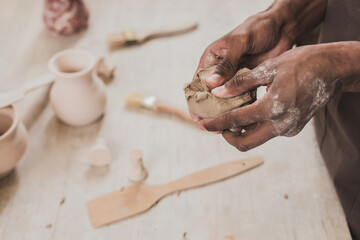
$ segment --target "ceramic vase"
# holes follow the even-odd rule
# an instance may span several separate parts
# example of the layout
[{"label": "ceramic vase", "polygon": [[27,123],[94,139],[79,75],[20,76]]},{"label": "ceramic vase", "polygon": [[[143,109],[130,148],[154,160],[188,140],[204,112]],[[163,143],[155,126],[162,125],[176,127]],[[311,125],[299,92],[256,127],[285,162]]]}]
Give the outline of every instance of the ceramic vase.
[{"label": "ceramic vase", "polygon": [[2,108],[0,110],[0,178],[4,177],[11,172],[11,171],[22,157],[23,156],[27,146],[27,132],[25,127],[19,119],[18,113],[12,105],[8,107]]},{"label": "ceramic vase", "polygon": [[104,113],[106,105],[106,88],[104,84],[94,71],[94,67],[96,63],[95,57],[86,51],[79,49],[67,49],[56,54],[49,60],[49,68],[51,72],[55,74],[56,79],[50,93],[50,103],[57,117],[63,122],[69,125],[78,127],[87,125],[99,119]]}]

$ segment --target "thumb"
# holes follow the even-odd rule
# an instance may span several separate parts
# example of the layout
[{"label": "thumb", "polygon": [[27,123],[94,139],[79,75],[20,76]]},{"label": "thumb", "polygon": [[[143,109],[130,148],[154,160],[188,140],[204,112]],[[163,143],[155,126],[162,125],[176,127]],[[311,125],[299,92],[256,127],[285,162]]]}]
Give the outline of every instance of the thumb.
[{"label": "thumb", "polygon": [[237,74],[223,85],[215,88],[211,91],[212,94],[218,97],[225,98],[229,98],[237,96],[250,91],[260,86],[265,85],[273,81],[273,76],[268,78],[258,74],[258,70],[256,67],[256,69],[244,73],[244,72],[240,70]]},{"label": "thumb", "polygon": [[215,88],[221,86],[235,75],[237,68],[238,62],[237,58],[233,58],[233,59],[227,56],[223,57],[225,58],[222,58],[215,68],[209,75],[206,80],[206,84],[211,88]]}]

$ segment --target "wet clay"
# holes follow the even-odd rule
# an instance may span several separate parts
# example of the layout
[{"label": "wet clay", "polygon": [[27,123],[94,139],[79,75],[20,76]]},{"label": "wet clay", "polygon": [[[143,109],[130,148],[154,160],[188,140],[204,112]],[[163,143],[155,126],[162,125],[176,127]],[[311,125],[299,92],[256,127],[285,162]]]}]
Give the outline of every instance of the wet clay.
[{"label": "wet clay", "polygon": [[[220,98],[215,96],[211,94],[211,89],[207,86],[205,81],[209,74],[214,70],[215,66],[211,67],[203,68],[199,70],[193,80],[189,83],[185,85],[184,89],[185,95],[188,105],[190,111],[202,118],[211,118],[244,105],[250,102],[256,98],[256,90],[251,92],[246,93],[232,98]],[[238,70],[237,74],[245,73],[250,70],[246,68]]]}]

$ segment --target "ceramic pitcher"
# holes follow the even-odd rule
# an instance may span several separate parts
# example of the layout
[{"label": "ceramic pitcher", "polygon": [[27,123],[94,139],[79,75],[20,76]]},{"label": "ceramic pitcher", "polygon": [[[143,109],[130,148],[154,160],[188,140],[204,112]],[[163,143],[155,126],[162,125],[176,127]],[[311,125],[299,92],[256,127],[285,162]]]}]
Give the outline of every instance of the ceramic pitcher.
[{"label": "ceramic pitcher", "polygon": [[104,84],[94,71],[96,61],[94,56],[86,51],[79,49],[67,49],[56,54],[49,60],[49,68],[51,72],[55,74],[56,79],[50,93],[50,103],[57,117],[63,122],[73,126],[85,126],[99,119],[104,114],[106,103],[106,90]]},{"label": "ceramic pitcher", "polygon": [[19,119],[18,113],[13,106],[9,106],[4,108],[0,108],[0,178],[2,178],[9,174],[16,164],[22,157],[26,149],[27,145],[27,132],[25,127]]}]

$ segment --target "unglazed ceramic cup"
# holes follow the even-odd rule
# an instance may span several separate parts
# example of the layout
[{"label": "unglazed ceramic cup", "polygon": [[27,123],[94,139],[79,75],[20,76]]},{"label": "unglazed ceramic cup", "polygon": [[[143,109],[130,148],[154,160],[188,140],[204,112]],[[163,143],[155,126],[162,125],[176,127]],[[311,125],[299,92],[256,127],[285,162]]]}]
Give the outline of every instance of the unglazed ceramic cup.
[{"label": "unglazed ceramic cup", "polygon": [[96,62],[95,57],[88,52],[80,49],[68,49],[55,54],[50,60],[48,65],[51,72],[55,74],[56,79],[50,93],[50,103],[57,117],[66,124],[73,126],[85,126],[99,119],[104,113],[106,105],[106,89],[105,85],[97,75],[94,70]]},{"label": "unglazed ceramic cup", "polygon": [[4,177],[11,172],[11,171],[22,157],[26,149],[27,145],[27,132],[25,127],[23,123],[19,119],[18,113],[13,106],[9,106],[4,108],[0,108],[0,178]]}]

